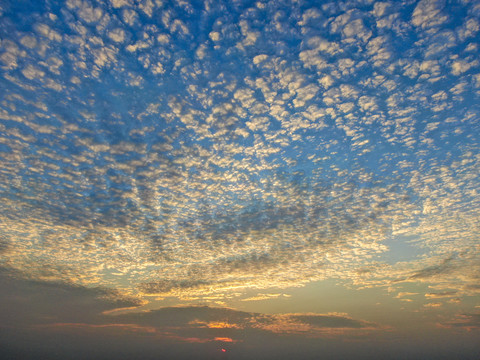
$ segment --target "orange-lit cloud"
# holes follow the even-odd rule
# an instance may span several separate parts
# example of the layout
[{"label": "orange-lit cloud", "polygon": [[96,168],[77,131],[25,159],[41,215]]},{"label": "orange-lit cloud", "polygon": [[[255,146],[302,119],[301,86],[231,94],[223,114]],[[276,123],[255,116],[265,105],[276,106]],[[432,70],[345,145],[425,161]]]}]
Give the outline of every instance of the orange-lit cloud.
[{"label": "orange-lit cloud", "polygon": [[239,329],[243,328],[241,326],[237,324],[219,321],[204,322],[202,321],[196,320],[189,323],[189,324],[212,329]]},{"label": "orange-lit cloud", "polygon": [[258,294],[255,296],[242,299],[240,300],[243,301],[257,301],[273,299],[281,297],[289,297],[289,295],[287,294],[276,293],[272,294],[268,293],[270,294]]},{"label": "orange-lit cloud", "polygon": [[226,342],[231,343],[235,342],[234,340],[228,337],[216,337],[215,336],[214,341]]},{"label": "orange-lit cloud", "polygon": [[426,292],[425,297],[432,299],[443,298],[448,297],[452,297],[456,295],[457,293],[457,291],[444,291],[446,292],[431,293],[427,293]]},{"label": "orange-lit cloud", "polygon": [[429,308],[438,308],[443,306],[443,304],[438,302],[434,303],[428,303],[423,305],[424,307]]},{"label": "orange-lit cloud", "polygon": [[[372,331],[377,331],[382,328],[377,324],[359,320],[352,319],[345,314],[318,314],[308,313],[306,314],[289,314],[265,315],[255,318],[252,322],[252,327],[275,333],[282,334],[301,335],[311,337],[338,336],[344,334],[365,334]],[[387,329],[383,326],[383,330]]]}]

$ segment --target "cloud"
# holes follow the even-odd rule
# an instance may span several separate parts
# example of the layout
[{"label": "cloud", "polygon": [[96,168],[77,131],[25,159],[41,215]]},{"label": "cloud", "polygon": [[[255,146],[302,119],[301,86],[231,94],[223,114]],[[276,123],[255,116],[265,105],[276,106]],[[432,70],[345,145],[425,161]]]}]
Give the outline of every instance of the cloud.
[{"label": "cloud", "polygon": [[377,325],[368,322],[355,320],[346,316],[342,315],[330,315],[308,314],[293,314],[288,317],[295,322],[304,323],[318,329],[321,328],[350,328],[352,329],[376,327]]},{"label": "cloud", "polygon": [[442,13],[442,11],[445,5],[445,0],[421,0],[417,5],[414,10],[412,16],[412,24],[417,27],[425,29],[443,24],[447,20],[447,16]]},{"label": "cloud", "polygon": [[433,298],[433,299],[437,298],[452,297],[456,295],[457,293],[457,291],[443,291],[445,292],[433,293],[427,293],[426,292],[425,297],[429,298]]},{"label": "cloud", "polygon": [[224,308],[202,307],[187,307],[164,308],[144,313],[133,313],[114,316],[115,321],[134,321],[143,327],[158,326],[166,326],[170,329],[181,327],[190,327],[206,334],[222,330],[228,330],[229,337],[236,341],[241,333],[256,330],[260,330],[270,333],[292,335],[309,332],[312,337],[320,337],[328,335],[360,331],[375,331],[381,328],[376,324],[351,318],[343,314],[283,314],[271,315],[238,311]]},{"label": "cloud", "polygon": [[465,313],[467,314],[461,314],[457,315],[454,319],[440,323],[439,325],[443,327],[452,328],[462,328],[470,331],[472,330],[476,330],[480,329],[480,314],[476,313],[470,313],[472,314]]},{"label": "cloud", "polygon": [[408,292],[399,292],[396,297],[397,298],[402,298],[407,296],[418,295],[418,293]]},{"label": "cloud", "polygon": [[11,327],[21,330],[36,325],[48,324],[53,321],[70,322],[74,323],[87,321],[94,322],[101,318],[101,313],[115,308],[129,306],[138,306],[143,303],[138,299],[125,297],[114,290],[103,288],[88,288],[57,282],[47,282],[22,279],[21,274],[0,268],[0,282],[3,290],[0,296],[2,326]]},{"label": "cloud", "polygon": [[138,19],[138,15],[136,11],[131,9],[124,9],[122,13],[122,18],[125,23],[131,26],[133,26],[136,22]]},{"label": "cloud", "polygon": [[57,41],[58,42],[62,40],[62,36],[56,31],[52,29],[46,24],[40,23],[41,24],[36,24],[35,28],[36,32],[48,39],[53,41]]},{"label": "cloud", "polygon": [[133,5],[130,0],[110,0],[111,3],[114,8],[120,8],[125,6],[129,6],[131,7]]},{"label": "cloud", "polygon": [[437,265],[427,267],[416,272],[408,278],[413,279],[417,279],[428,278],[447,273],[451,271],[453,271],[453,266],[452,261],[455,259],[452,257],[450,257],[443,260]]},{"label": "cloud", "polygon": [[143,1],[139,3],[139,7],[148,17],[152,17],[154,8],[155,6],[154,2],[151,0],[143,0]]},{"label": "cloud", "polygon": [[256,65],[264,61],[268,58],[268,55],[262,54],[260,55],[258,55],[254,57],[253,61],[255,65]]},{"label": "cloud", "polygon": [[99,7],[93,7],[88,0],[84,1],[80,0],[68,0],[66,4],[68,8],[73,9],[77,12],[78,16],[87,23],[93,23],[98,22],[102,18],[103,14],[103,10]]},{"label": "cloud", "polygon": [[346,38],[356,38],[361,40],[365,43],[370,38],[372,33],[365,27],[362,20],[361,19],[357,19],[347,23],[344,27],[342,31],[342,35]]},{"label": "cloud", "polygon": [[478,65],[478,61],[466,62],[467,61],[457,60],[452,63],[452,74],[457,76],[466,72],[470,70],[469,69]]},{"label": "cloud", "polygon": [[[478,211],[476,170],[478,166],[477,117],[475,84],[478,65],[472,39],[478,27],[473,17],[475,5],[461,2],[447,12],[442,1],[421,1],[408,8],[396,3],[327,4],[314,8],[278,3],[244,9],[234,6],[229,14],[221,5],[207,4],[201,11],[184,3],[113,1],[109,3],[70,0],[56,9],[40,10],[33,19],[25,8],[19,14],[31,20],[31,32],[12,20],[9,29],[4,28],[0,48],[2,71],[0,154],[2,158],[1,193],[2,264],[30,279],[55,281],[91,287],[107,287],[142,296],[190,298],[211,303],[230,299],[230,294],[254,288],[263,296],[324,279],[337,278],[360,287],[418,282],[445,286],[436,292],[455,291],[459,298],[476,292]],[[402,261],[392,260],[397,250],[391,243],[399,244]],[[446,22],[468,14],[462,22]]]},{"label": "cloud", "polygon": [[37,41],[35,37],[28,35],[26,35],[20,39],[20,43],[25,46],[29,48],[35,48],[37,44]]},{"label": "cloud", "polygon": [[424,307],[429,308],[438,308],[443,306],[443,303],[437,302],[435,303],[430,303],[424,304]]},{"label": "cloud", "polygon": [[240,301],[257,301],[273,299],[283,296],[285,296],[289,297],[285,294],[257,294],[256,296],[245,298]]},{"label": "cloud", "polygon": [[39,353],[52,357],[74,354],[80,358],[88,354],[95,358],[114,355],[121,359],[136,356],[153,359],[161,348],[163,354],[186,358],[197,352],[206,358],[213,358],[212,351],[219,346],[237,346],[240,353],[245,344],[256,347],[255,340],[263,339],[265,345],[280,334],[285,342],[285,336],[297,337],[305,329],[310,329],[309,337],[320,339],[326,337],[354,337],[359,333],[377,332],[382,328],[372,323],[351,318],[344,314],[286,314],[270,315],[224,308],[203,306],[184,306],[168,307],[147,311],[133,311],[125,309],[115,312],[118,306],[141,305],[131,299],[126,299],[111,291],[104,289],[91,289],[57,283],[18,279],[17,274],[2,269],[0,280],[3,291],[0,297],[2,323],[0,327],[1,343],[4,352],[25,358]]},{"label": "cloud", "polygon": [[[37,323],[33,322],[28,326],[33,326],[42,331],[62,331],[68,329],[77,333],[82,332],[102,334],[107,334],[156,335],[156,338],[169,340],[190,342],[194,339],[204,339],[203,341],[213,341],[232,342],[243,341],[244,335],[253,336],[257,330],[268,333],[291,335],[296,335],[308,331],[312,337],[321,337],[327,335],[337,335],[360,331],[376,331],[381,329],[377,324],[353,319],[343,314],[285,314],[271,315],[238,311],[233,309],[202,306],[191,306],[169,307],[151,311],[101,315],[94,312],[91,304],[83,304],[77,300],[76,305],[78,312],[78,317],[67,316],[68,312],[62,313],[57,313],[55,317],[47,318]],[[64,305],[64,299],[58,299],[52,306]],[[35,320],[39,313],[25,312],[35,316],[30,319]],[[221,333],[230,335],[228,337],[214,336]],[[86,310],[95,317],[85,317]],[[66,294],[70,295],[73,289],[67,289]],[[96,301],[99,305],[103,301],[99,299]],[[84,321],[79,320],[83,317]]]},{"label": "cloud", "polygon": [[221,34],[219,32],[213,31],[209,33],[209,36],[212,41],[216,41],[215,42],[220,40],[221,36]]},{"label": "cloud", "polygon": [[43,78],[43,77],[45,74],[46,73],[38,68],[37,68],[32,65],[29,65],[29,66],[22,70],[22,73],[26,78],[30,80]]},{"label": "cloud", "polygon": [[113,41],[118,42],[123,42],[125,39],[125,32],[124,30],[120,28],[116,28],[109,32],[108,31],[108,35]]}]

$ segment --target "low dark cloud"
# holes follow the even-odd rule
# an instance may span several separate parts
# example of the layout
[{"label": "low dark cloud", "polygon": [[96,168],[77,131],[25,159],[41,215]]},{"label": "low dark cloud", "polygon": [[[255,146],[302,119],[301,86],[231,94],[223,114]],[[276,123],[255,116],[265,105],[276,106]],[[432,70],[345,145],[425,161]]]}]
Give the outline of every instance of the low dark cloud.
[{"label": "low dark cloud", "polygon": [[[115,358],[124,359],[153,359],[157,357],[186,359],[195,356],[201,359],[215,359],[221,346],[247,353],[258,346],[258,339],[263,338],[267,343],[275,344],[279,341],[278,336],[286,336],[295,338],[308,332],[308,337],[321,338],[340,335],[348,337],[360,331],[378,331],[377,325],[343,315],[330,314],[283,314],[273,315],[241,311],[235,309],[203,306],[178,306],[149,311],[124,313],[112,311],[118,308],[134,307],[139,305],[138,301],[122,297],[116,292],[101,288],[86,288],[62,283],[23,279],[10,271],[0,270],[0,317],[2,321],[0,328],[0,344],[7,359],[11,358],[80,359],[84,358],[101,359]],[[341,328],[342,332],[335,331]]]},{"label": "low dark cloud", "polygon": [[[398,339],[388,327],[342,314],[319,314],[313,313],[275,314],[241,311],[229,308],[202,306],[178,306],[161,308],[156,310],[128,312],[111,310],[139,305],[134,299],[121,298],[118,293],[102,288],[87,288],[55,282],[22,279],[10,271],[2,270],[0,274],[0,319],[0,346],[2,350],[2,359],[73,359],[126,359],[221,359],[226,357],[221,348],[226,349],[230,359],[291,359],[299,356],[305,359],[317,359],[319,353],[331,359],[357,358],[368,359],[374,356],[381,358],[395,358],[398,354],[408,356],[418,354],[433,355],[442,352],[416,344],[413,348],[398,343]],[[465,314],[443,324],[443,328],[463,328],[477,331],[479,323],[478,314]],[[473,345],[465,349],[455,348],[458,354],[466,355],[467,360],[472,353]]]},{"label": "low dark cloud", "polygon": [[273,315],[240,311],[227,308],[220,308],[205,306],[186,306],[182,307],[169,307],[147,312],[138,312],[120,315],[112,316],[111,319],[121,323],[135,323],[144,326],[153,326],[157,327],[194,325],[196,327],[214,329],[222,328],[227,329],[254,329],[266,331],[271,331],[267,325],[276,325],[278,332],[289,333],[295,326],[308,325],[314,329],[345,328],[351,329],[372,328],[379,327],[376,324],[360,320],[353,319],[345,315],[333,314],[283,314]]},{"label": "low dark cloud", "polygon": [[164,327],[185,326],[193,322],[195,328],[199,324],[207,324],[211,322],[231,324],[237,324],[243,328],[255,314],[226,308],[217,308],[206,306],[183,306],[181,307],[168,307],[146,312],[138,312],[112,316],[107,320],[118,322],[131,322],[143,325],[154,326],[159,328]]},{"label": "low dark cloud", "polygon": [[455,328],[462,328],[470,331],[473,330],[480,331],[480,313],[467,313],[465,314],[461,314],[457,315],[454,319],[440,323],[441,326]]},{"label": "low dark cloud", "polygon": [[89,288],[61,282],[48,282],[21,278],[18,273],[0,268],[0,317],[3,321],[0,326],[18,328],[57,322],[98,322],[101,318],[101,313],[116,308],[140,306],[140,300],[126,298],[114,290],[103,288]]}]

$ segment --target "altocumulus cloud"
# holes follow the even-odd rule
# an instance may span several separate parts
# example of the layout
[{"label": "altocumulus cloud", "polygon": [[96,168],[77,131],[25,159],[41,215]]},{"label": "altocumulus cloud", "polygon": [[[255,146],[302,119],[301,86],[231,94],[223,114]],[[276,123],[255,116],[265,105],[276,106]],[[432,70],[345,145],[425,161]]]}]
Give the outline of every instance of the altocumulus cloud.
[{"label": "altocumulus cloud", "polygon": [[[260,288],[301,286],[313,281],[336,278],[364,287],[419,282],[443,285],[438,291],[456,291],[456,296],[478,294],[479,253],[478,144],[478,55],[479,7],[475,2],[457,2],[448,10],[444,1],[413,1],[408,3],[353,1],[318,4],[314,2],[201,3],[115,0],[110,2],[69,0],[64,3],[19,5],[12,1],[2,3],[1,43],[0,176],[0,264],[26,279],[114,289],[126,296],[196,298]],[[415,248],[401,262],[388,257],[391,239]]]}]

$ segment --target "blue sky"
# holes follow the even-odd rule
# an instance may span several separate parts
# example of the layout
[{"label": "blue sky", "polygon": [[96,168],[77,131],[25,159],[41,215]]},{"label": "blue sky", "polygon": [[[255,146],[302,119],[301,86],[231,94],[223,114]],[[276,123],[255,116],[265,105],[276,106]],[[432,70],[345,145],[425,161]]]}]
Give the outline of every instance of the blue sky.
[{"label": "blue sky", "polygon": [[[198,343],[211,346],[209,358],[227,356],[216,349],[228,343],[238,347],[229,357],[240,358],[257,348],[248,332],[260,332],[272,350],[261,351],[262,357],[278,356],[278,340],[286,336],[291,351],[297,336],[305,341],[305,354],[315,354],[315,340],[331,339],[332,357],[348,356],[335,345],[344,338],[363,340],[347,349],[366,357],[372,355],[366,350],[373,340],[385,335],[385,357],[396,352],[392,334],[404,334],[406,349],[411,340],[412,356],[440,356],[433,347],[424,349],[414,341],[420,328],[436,336],[434,343],[448,338],[445,351],[463,352],[467,359],[478,356],[478,345],[462,346],[478,336],[480,256],[479,229],[479,124],[480,68],[479,56],[480,2],[472,1],[209,1],[112,0],[22,1],[0,2],[0,271],[7,288],[0,302],[15,307],[15,297],[27,299],[34,293],[66,292],[65,297],[42,298],[37,301],[53,303],[22,312],[22,322],[12,321],[1,330],[14,328],[39,342],[43,331],[111,337],[112,342],[124,343],[123,335],[139,346],[139,334],[153,334],[167,344],[193,344],[191,349],[173,356],[188,358]],[[64,312],[73,297],[93,304],[90,309],[79,300],[77,310],[87,320],[71,319]],[[180,311],[187,320],[177,324],[161,322]],[[23,346],[20,338],[8,337],[12,355]],[[174,328],[195,335],[182,337]],[[153,354],[150,342],[143,354]],[[121,336],[113,331],[123,325]]]}]

